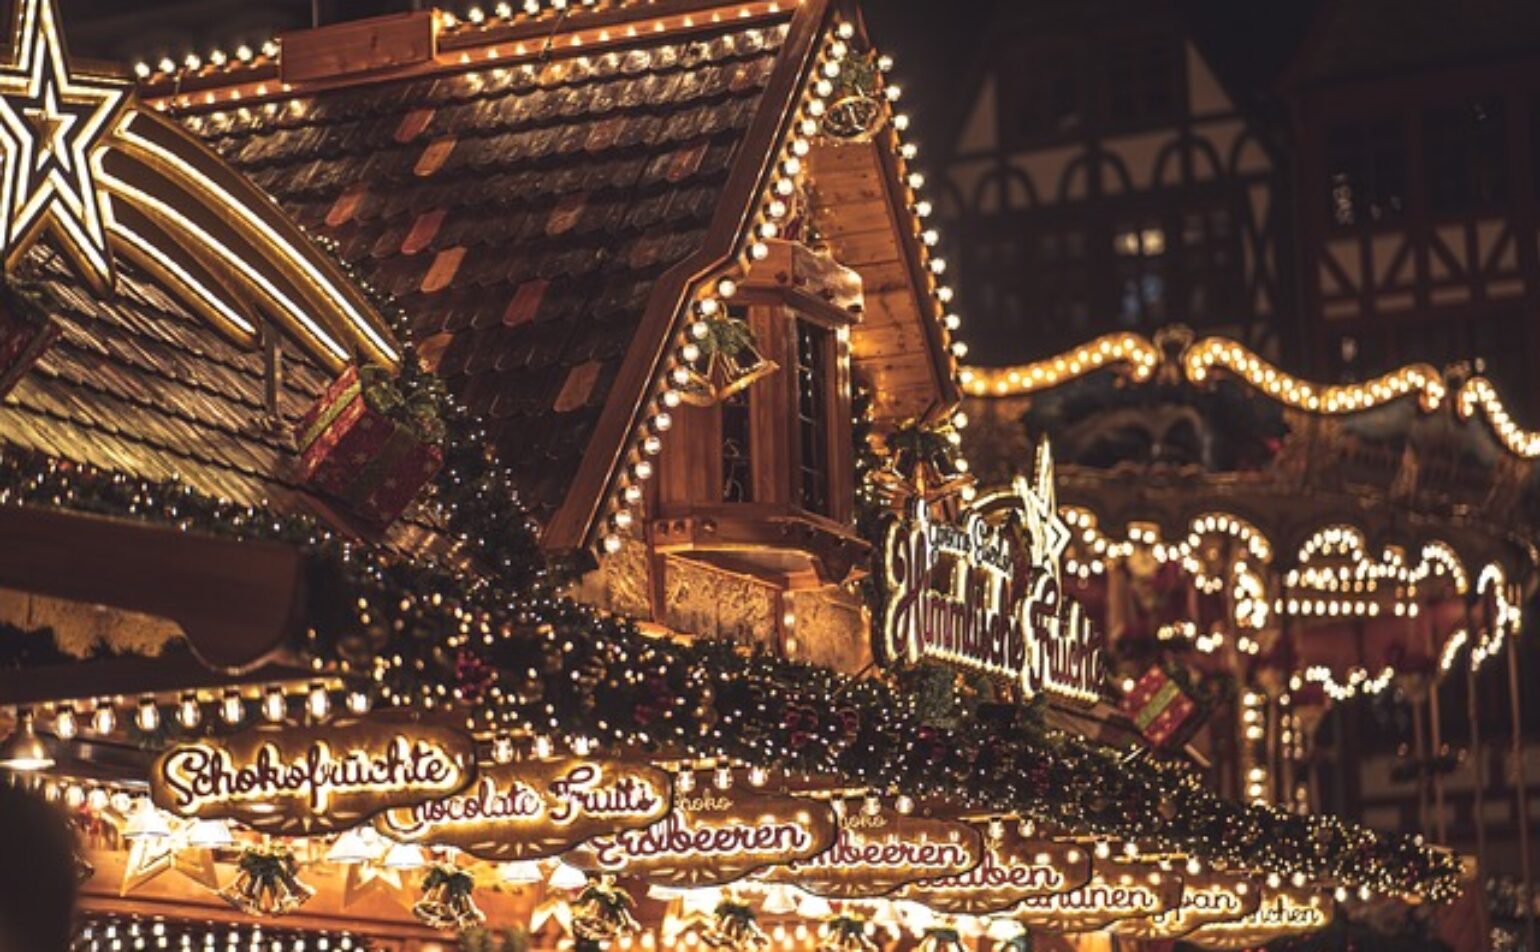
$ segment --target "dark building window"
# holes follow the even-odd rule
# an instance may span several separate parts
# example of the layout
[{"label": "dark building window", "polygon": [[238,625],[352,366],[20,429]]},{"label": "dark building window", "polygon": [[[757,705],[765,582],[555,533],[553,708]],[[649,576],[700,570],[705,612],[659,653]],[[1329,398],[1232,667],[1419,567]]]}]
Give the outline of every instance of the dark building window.
[{"label": "dark building window", "polygon": [[1405,212],[1407,187],[1406,135],[1404,125],[1398,118],[1366,122],[1342,123],[1329,128],[1326,139],[1326,161],[1329,192],[1327,198],[1331,221],[1340,227],[1394,220]]},{"label": "dark building window", "polygon": [[1105,121],[1112,126],[1148,125],[1168,123],[1180,117],[1185,103],[1185,73],[1181,43],[1170,37],[1153,37],[1111,46],[1103,76]]},{"label": "dark building window", "polygon": [[749,389],[741,389],[721,401],[722,455],[722,498],[724,502],[753,502],[752,463],[752,440]]},{"label": "dark building window", "polygon": [[797,430],[799,446],[799,497],[802,508],[811,512],[827,515],[829,511],[829,367],[831,336],[829,331],[800,319],[795,322],[796,334],[796,370]]},{"label": "dark building window", "polygon": [[1009,146],[1037,143],[1071,134],[1082,128],[1086,120],[1087,105],[1080,57],[1073,47],[1053,45],[1024,49],[1001,74],[1001,87],[999,91],[1001,136]]},{"label": "dark building window", "polygon": [[1427,189],[1432,214],[1458,214],[1489,207],[1506,200],[1508,193],[1508,155],[1506,114],[1503,100],[1495,98],[1483,98],[1456,105],[1429,108],[1423,114],[1423,134],[1426,158]]}]

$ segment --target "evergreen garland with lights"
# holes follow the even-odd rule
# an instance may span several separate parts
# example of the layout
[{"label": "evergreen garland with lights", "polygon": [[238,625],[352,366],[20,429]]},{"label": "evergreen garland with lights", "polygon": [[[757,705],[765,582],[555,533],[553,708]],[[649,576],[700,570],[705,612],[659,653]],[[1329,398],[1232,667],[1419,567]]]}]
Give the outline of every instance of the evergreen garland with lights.
[{"label": "evergreen garland with lights", "polygon": [[[862,678],[718,641],[680,642],[643,635],[632,622],[557,595],[576,567],[552,565],[538,547],[536,528],[476,419],[432,382],[409,344],[403,351],[401,391],[431,399],[444,426],[444,461],[423,511],[450,544],[444,555],[410,558],[388,547],[357,543],[310,518],[210,498],[177,481],[151,481],[0,447],[0,501],[143,519],[191,532],[300,545],[310,555],[312,603],[305,643],[293,646],[311,664],[370,682],[386,704],[463,712],[471,729],[586,738],[659,756],[731,760],[762,768],[831,778],[851,786],[931,798],[963,809],[1011,814],[1075,833],[1133,842],[1146,852],[1187,854],[1232,869],[1255,869],[1440,900],[1458,892],[1459,858],[1425,847],[1419,837],[1381,835],[1327,816],[1303,817],[1269,806],[1248,806],[1224,800],[1182,765],[1137,759],[1047,726],[1026,707],[981,703],[969,718],[945,719],[895,680]],[[933,471],[916,489],[963,484],[965,474],[949,462],[957,441],[949,423],[942,429],[895,434],[892,455]],[[407,327],[404,313],[342,264],[398,331]],[[882,476],[863,472],[863,491]],[[889,479],[888,494],[910,487]]]}]

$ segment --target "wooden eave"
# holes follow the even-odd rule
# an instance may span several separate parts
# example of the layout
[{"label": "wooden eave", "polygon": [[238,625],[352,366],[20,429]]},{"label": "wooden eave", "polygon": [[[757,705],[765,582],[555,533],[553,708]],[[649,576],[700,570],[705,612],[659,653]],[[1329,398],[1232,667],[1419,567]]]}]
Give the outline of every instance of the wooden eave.
[{"label": "wooden eave", "polygon": [[860,273],[864,283],[864,321],[851,334],[853,371],[873,390],[873,414],[879,422],[892,423],[911,418],[932,418],[954,407],[961,395],[941,330],[942,311],[934,293],[937,279],[924,267],[921,251],[921,228],[910,208],[913,195],[896,168],[895,130],[885,126],[873,141],[862,143],[824,143],[813,147],[809,159],[814,190],[813,215],[836,260]]},{"label": "wooden eave", "polygon": [[180,626],[198,659],[216,671],[243,671],[263,663],[303,631],[306,600],[305,555],[296,547],[277,543],[226,539],[120,519],[20,506],[0,507],[0,586],[88,604],[99,604],[169,619]]}]

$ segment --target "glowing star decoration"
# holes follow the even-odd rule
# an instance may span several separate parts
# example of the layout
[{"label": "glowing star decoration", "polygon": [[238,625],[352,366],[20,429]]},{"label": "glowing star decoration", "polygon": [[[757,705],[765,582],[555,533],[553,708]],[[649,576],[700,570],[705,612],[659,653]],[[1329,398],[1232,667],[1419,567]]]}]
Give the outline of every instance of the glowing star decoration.
[{"label": "glowing star decoration", "polygon": [[790,862],[768,871],[765,880],[793,884],[814,895],[837,899],[854,899],[882,897],[905,885],[929,879],[962,875],[980,865],[984,855],[983,837],[976,828],[959,821],[908,816],[886,807],[875,810],[839,808],[840,830],[838,841],[829,849],[807,859]]},{"label": "glowing star decoration", "polygon": [[103,293],[113,285],[113,272],[108,242],[109,209],[96,179],[99,159],[109,131],[130,96],[127,81],[72,73],[53,0],[18,0],[9,61],[0,65],[0,149],[4,154],[3,182],[0,186],[0,238],[7,268],[11,268],[45,230],[51,232],[82,276]]},{"label": "glowing star decoration", "polygon": [[633,765],[614,760],[571,757],[523,762],[481,769],[477,782],[462,792],[382,814],[375,823],[392,840],[456,847],[478,858],[494,861],[531,860],[555,855],[591,837],[648,826],[668,815],[670,779],[666,772],[647,765]]},{"label": "glowing star decoration", "polygon": [[1167,941],[1182,937],[1204,926],[1244,919],[1258,910],[1263,890],[1243,876],[1210,873],[1196,876],[1185,875],[1182,899],[1177,907],[1148,917],[1125,920],[1113,925],[1110,930],[1118,934],[1149,941]]},{"label": "glowing star decoration", "polygon": [[975,868],[959,875],[927,880],[906,888],[899,898],[917,901],[940,913],[964,915],[981,915],[1002,912],[1028,898],[1072,891],[1087,884],[1092,876],[1091,852],[1084,845],[1024,837],[1014,829],[1004,829],[999,836],[986,837],[983,859]]},{"label": "glowing star decoration", "polygon": [[1061,562],[1072,535],[1056,506],[1051,452],[1045,442],[1038,451],[1035,481],[1018,478],[1010,490],[981,495],[961,513],[958,521],[937,521],[923,501],[912,501],[906,518],[893,520],[885,536],[882,562],[886,601],[877,649],[882,660],[914,663],[929,659],[1011,680],[1028,698],[1043,691],[1085,705],[1100,700],[1106,675],[1101,637],[1077,603],[1063,595]]},{"label": "glowing star decoration", "polygon": [[44,234],[72,268],[101,295],[114,289],[116,257],[125,256],[238,345],[255,348],[261,341],[263,317],[286,332],[325,368],[337,373],[356,358],[394,365],[401,354],[387,325],[358,287],[267,196],[184,129],[141,105],[126,78],[75,70],[67,54],[54,0],[16,0],[9,56],[0,65],[0,248],[7,273],[15,271]]},{"label": "glowing star decoration", "polygon": [[182,817],[235,819],[265,834],[282,835],[332,832],[356,826],[385,810],[410,806],[460,791],[475,778],[475,747],[473,739],[452,729],[397,719],[377,718],[367,721],[341,719],[313,727],[299,728],[267,723],[226,738],[209,738],[170,746],[155,760],[150,779],[151,799],[160,807]]},{"label": "glowing star decoration", "polygon": [[191,847],[188,839],[194,822],[172,818],[168,821],[172,832],[167,836],[142,838],[131,841],[119,894],[125,896],[167,873],[173,871],[212,891],[219,888],[212,849]]},{"label": "glowing star decoration", "polygon": [[366,862],[347,864],[342,899],[342,908],[346,909],[376,894],[399,902],[404,886],[401,871],[385,867],[377,863]]},{"label": "glowing star decoration", "polygon": [[662,820],[646,828],[595,837],[565,856],[566,860],[579,868],[608,874],[639,877],[653,884],[680,887],[723,885],[763,868],[807,859],[833,846],[838,832],[834,810],[828,803],[804,798],[715,789],[688,794],[675,792],[672,811]]}]

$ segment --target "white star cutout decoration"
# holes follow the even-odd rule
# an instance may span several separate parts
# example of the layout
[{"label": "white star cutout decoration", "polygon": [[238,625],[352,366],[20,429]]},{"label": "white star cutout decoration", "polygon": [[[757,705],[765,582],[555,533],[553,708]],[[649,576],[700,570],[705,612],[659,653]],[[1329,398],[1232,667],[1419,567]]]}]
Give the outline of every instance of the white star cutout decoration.
[{"label": "white star cutout decoration", "polygon": [[8,268],[14,265],[43,231],[51,231],[82,274],[101,291],[111,288],[113,272],[107,238],[111,211],[97,181],[97,164],[105,138],[130,95],[127,81],[72,74],[53,0],[19,0],[9,61],[0,64],[0,153],[4,159],[0,177],[0,241]]},{"label": "white star cutout decoration", "polygon": [[1046,440],[1040,446],[1037,455],[1033,482],[1019,475],[1015,481],[1015,491],[1022,501],[1027,533],[1031,548],[1030,559],[1032,565],[1045,568],[1058,578],[1061,559],[1071,539],[1071,532],[1057,509],[1053,465],[1050,447]]}]

